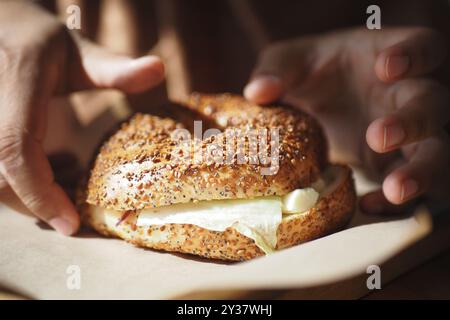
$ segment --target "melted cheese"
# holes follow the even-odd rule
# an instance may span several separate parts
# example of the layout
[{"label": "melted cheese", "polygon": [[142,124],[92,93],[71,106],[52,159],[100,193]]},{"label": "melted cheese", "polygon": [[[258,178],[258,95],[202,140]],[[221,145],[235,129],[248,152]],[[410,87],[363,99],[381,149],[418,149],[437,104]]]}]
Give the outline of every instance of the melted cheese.
[{"label": "melted cheese", "polygon": [[320,195],[312,188],[306,188],[304,189],[297,189],[285,195],[282,199],[282,205],[283,213],[288,214],[292,214],[299,213],[307,211],[315,205]]},{"label": "melted cheese", "polygon": [[314,189],[310,188],[298,189],[282,197],[275,196],[271,197],[263,197],[252,199],[225,200],[202,201],[194,203],[187,203],[142,210],[139,214],[137,221],[138,226],[173,224],[193,224],[209,230],[218,231],[224,231],[231,226],[239,232],[252,239],[264,252],[269,253],[276,247],[277,239],[277,229],[282,220],[284,214],[301,214],[307,211],[315,205],[318,199],[319,195]]}]

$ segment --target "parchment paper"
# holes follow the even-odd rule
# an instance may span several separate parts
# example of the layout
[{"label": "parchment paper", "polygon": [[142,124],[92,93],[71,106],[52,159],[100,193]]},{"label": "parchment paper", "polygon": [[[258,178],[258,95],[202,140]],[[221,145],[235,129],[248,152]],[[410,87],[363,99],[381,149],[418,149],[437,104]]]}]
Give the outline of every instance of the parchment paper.
[{"label": "parchment paper", "polygon": [[[59,235],[34,219],[16,213],[5,207],[0,206],[0,286],[27,297],[43,299],[161,299],[179,296],[197,290],[220,289],[242,289],[301,288],[321,285],[338,281],[365,273],[369,265],[380,264],[414,243],[431,231],[431,219],[426,211],[417,212],[414,216],[388,221],[375,217],[368,218],[357,213],[348,229],[314,241],[247,262],[230,264],[196,258],[192,256],[159,252],[135,247],[121,240],[105,238],[85,229],[76,237],[69,238]],[[74,146],[85,152],[88,144],[95,144],[94,136],[101,137],[98,125],[95,130],[85,131],[77,144],[75,135],[68,135]],[[80,289],[71,289],[67,285],[72,265],[80,270]],[[366,181],[358,179],[357,186],[359,192],[364,192],[375,187]],[[62,127],[70,127],[68,120]],[[105,124],[112,122],[106,119]]]},{"label": "parchment paper", "polygon": [[[196,290],[221,289],[243,289],[294,288],[309,287],[337,281],[364,273],[369,265],[381,263],[427,234],[431,229],[430,217],[423,212],[404,219],[360,225],[314,241],[247,262],[230,264],[200,259],[187,255],[164,253],[135,247],[117,239],[102,238],[89,231],[84,231],[79,237],[67,238],[59,235],[34,219],[20,215],[5,208],[0,208],[0,286],[29,297],[44,299],[163,299],[181,295]],[[67,285],[68,269],[72,265],[80,266],[80,289],[70,290]]]}]

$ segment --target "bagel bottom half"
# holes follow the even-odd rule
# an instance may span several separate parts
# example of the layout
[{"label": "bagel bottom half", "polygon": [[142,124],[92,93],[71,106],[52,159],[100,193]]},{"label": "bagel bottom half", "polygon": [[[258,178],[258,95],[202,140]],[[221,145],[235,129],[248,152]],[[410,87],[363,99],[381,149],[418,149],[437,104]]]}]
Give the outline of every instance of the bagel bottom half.
[{"label": "bagel bottom half", "polygon": [[[246,260],[265,255],[268,251],[253,238],[245,235],[231,226],[222,231],[209,230],[193,224],[178,224],[174,223],[158,225],[148,225],[140,226],[136,224],[139,213],[135,211],[124,212],[104,210],[98,207],[83,202],[80,207],[84,222],[92,227],[103,235],[118,237],[138,246],[161,250],[199,255],[207,258],[238,261]],[[315,205],[307,211],[299,214],[283,215],[281,222],[278,226],[276,234],[276,245],[272,250],[277,250],[289,247],[312,240],[342,229],[349,221],[355,208],[356,198],[351,169],[346,166],[336,165],[331,165],[322,173],[323,188],[320,192],[320,196]]]}]

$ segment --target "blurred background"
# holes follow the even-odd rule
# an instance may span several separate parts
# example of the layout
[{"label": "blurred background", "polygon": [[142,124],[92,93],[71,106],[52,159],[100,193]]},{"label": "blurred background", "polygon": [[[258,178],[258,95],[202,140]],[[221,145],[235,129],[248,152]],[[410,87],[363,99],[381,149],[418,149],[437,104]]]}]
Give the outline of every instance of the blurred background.
[{"label": "blurred background", "polygon": [[[156,88],[140,94],[128,95],[112,90],[100,90],[78,93],[55,100],[51,108],[49,123],[50,127],[46,145],[48,153],[67,151],[75,154],[84,168],[89,161],[93,151],[106,132],[118,122],[127,118],[132,112],[159,109],[169,100],[183,100],[189,93],[196,91],[208,93],[217,92],[241,93],[249,78],[262,49],[271,43],[300,36],[305,36],[358,26],[365,28],[367,7],[376,2],[361,0],[321,1],[259,0],[189,0],[36,0],[39,4],[58,15],[64,24],[70,15],[67,9],[71,4],[79,6],[81,14],[81,33],[91,40],[116,52],[136,57],[148,54],[156,54],[162,58],[166,67],[166,81]],[[398,0],[394,1],[376,1],[382,8],[382,27],[407,25],[430,26],[448,34],[450,23],[448,17],[450,10],[449,1]],[[67,166],[55,165],[55,169]]]}]

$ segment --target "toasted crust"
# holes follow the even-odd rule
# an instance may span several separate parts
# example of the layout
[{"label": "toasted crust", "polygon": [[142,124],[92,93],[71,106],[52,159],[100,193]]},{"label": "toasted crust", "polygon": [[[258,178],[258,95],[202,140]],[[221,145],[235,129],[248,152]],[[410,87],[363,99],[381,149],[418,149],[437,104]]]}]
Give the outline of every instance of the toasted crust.
[{"label": "toasted crust", "polygon": [[[265,254],[257,245],[254,240],[243,235],[231,227],[222,232],[208,230],[191,224],[170,224],[158,226],[136,226],[137,215],[132,211],[118,226],[115,222],[122,216],[124,212],[117,212],[117,216],[110,220],[103,211],[97,211],[95,207],[84,202],[80,207],[84,222],[104,235],[118,237],[136,245],[161,250],[193,254],[209,258],[238,261],[251,259]],[[354,210],[356,196],[351,171],[348,167],[339,166],[329,184],[329,189],[323,192],[321,197],[314,208],[303,214],[283,219],[277,230],[277,249],[285,248],[324,236],[345,226],[350,219]]]},{"label": "toasted crust", "polygon": [[[190,110],[191,115],[177,122],[171,119],[139,114],[126,124],[103,145],[92,169],[87,188],[87,203],[113,210],[134,210],[189,202],[195,200],[234,199],[285,194],[294,189],[308,186],[315,181],[326,163],[326,148],[321,129],[315,120],[306,114],[283,107],[262,107],[250,103],[241,97],[227,94],[217,95],[205,95],[195,94],[182,106],[178,106],[179,110]],[[190,127],[195,119],[207,119],[204,125],[222,129],[236,128],[245,132],[255,129],[279,129],[279,165],[273,164],[268,165],[245,163],[239,164],[237,154],[233,154],[230,162],[221,164],[204,158],[198,165],[193,158],[195,154],[191,146],[182,148],[181,153],[185,158],[179,162],[173,155],[180,151],[171,138],[172,130]],[[199,142],[200,148],[205,149],[215,141],[219,143],[227,139],[226,133],[220,133],[214,137]],[[261,168],[271,166],[277,173],[272,175],[261,175]],[[268,137],[267,146],[271,141]]]},{"label": "toasted crust", "polygon": [[[297,188],[308,187],[321,176],[327,176],[326,172],[337,172],[330,183],[329,191],[322,192],[316,206],[304,214],[284,217],[277,230],[277,249],[281,249],[323,236],[344,226],[351,217],[355,203],[355,192],[350,168],[342,166],[330,171],[327,163],[326,144],[321,129],[315,120],[305,114],[286,107],[262,107],[250,103],[241,97],[227,94],[219,95],[207,95],[193,94],[184,105],[171,105],[170,110],[176,116],[169,118],[138,114],[127,123],[103,145],[97,157],[85,188],[80,189],[78,203],[84,222],[105,235],[118,237],[136,245],[161,250],[194,254],[209,258],[228,260],[246,260],[264,255],[263,250],[250,238],[230,227],[223,231],[213,231],[191,224],[170,224],[158,226],[136,226],[138,212],[143,209],[197,201],[249,198],[273,195],[283,195]],[[228,130],[235,127],[245,134],[255,129],[279,130],[279,162],[273,175],[261,175],[261,169],[274,163],[265,164],[239,163],[237,153],[232,154],[231,161],[221,164],[204,157],[198,164],[192,159],[196,153],[190,152],[195,146],[204,149],[215,143],[226,153],[223,143],[228,139]],[[186,128],[192,131],[193,120],[203,120],[204,129],[216,128],[226,131],[182,148],[173,143],[171,134],[175,129]],[[245,143],[246,153],[251,146],[249,138]],[[271,138],[267,137],[266,149],[270,147]],[[172,156],[180,152],[184,155],[180,158]],[[262,144],[258,142],[257,147],[262,148]]]}]

